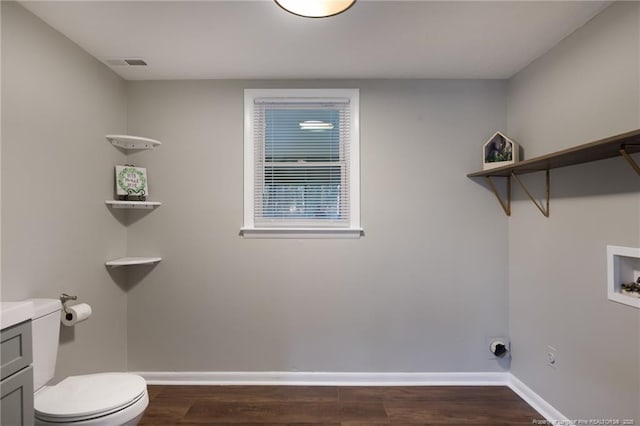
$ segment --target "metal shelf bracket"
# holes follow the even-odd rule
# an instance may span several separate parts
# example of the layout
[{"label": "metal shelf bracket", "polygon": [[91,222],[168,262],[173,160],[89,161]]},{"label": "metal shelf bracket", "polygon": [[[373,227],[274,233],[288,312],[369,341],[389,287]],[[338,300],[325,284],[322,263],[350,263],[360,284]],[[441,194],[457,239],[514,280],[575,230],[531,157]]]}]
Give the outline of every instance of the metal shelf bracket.
[{"label": "metal shelf bracket", "polygon": [[550,172],[548,168],[545,172],[546,176],[545,185],[546,186],[545,195],[546,206],[536,200],[518,177],[516,174],[512,174],[516,181],[526,194],[529,198],[536,206],[545,217],[549,218],[550,196]]},{"label": "metal shelf bracket", "polygon": [[506,193],[506,200],[503,200],[497,188],[491,179],[491,176],[485,176],[486,179],[490,187],[500,204],[506,215],[509,216],[511,215],[511,176],[506,176],[506,186],[507,184]]},{"label": "metal shelf bracket", "polygon": [[638,175],[640,175],[640,167],[637,163],[626,150],[626,145],[622,145],[620,149],[620,153],[628,162]]}]

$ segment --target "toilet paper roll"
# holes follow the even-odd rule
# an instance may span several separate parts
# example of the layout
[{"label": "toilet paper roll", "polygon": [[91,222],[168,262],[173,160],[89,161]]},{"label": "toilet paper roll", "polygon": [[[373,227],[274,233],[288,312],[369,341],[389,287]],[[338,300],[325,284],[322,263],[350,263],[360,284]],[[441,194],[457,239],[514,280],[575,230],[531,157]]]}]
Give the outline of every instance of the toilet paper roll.
[{"label": "toilet paper roll", "polygon": [[61,321],[63,325],[68,326],[72,326],[79,322],[86,320],[92,313],[91,306],[85,303],[81,303],[67,308],[61,312]]}]

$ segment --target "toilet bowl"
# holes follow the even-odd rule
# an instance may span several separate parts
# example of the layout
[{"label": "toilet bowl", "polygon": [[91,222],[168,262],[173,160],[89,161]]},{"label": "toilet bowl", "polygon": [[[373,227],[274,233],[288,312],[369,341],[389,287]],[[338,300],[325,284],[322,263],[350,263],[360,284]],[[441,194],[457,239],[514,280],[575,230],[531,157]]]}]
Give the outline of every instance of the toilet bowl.
[{"label": "toilet bowl", "polygon": [[144,379],[136,375],[124,373],[102,373],[68,377],[54,386],[45,386],[35,393],[34,397],[35,419],[35,425],[90,425],[95,426],[136,425],[141,418],[148,404],[148,396]]},{"label": "toilet bowl", "polygon": [[140,421],[149,402],[145,379],[137,375],[128,373],[101,373],[67,377],[57,384],[50,386],[45,385],[53,378],[57,354],[61,304],[59,300],[51,299],[29,299],[33,302],[35,314],[32,323],[35,425],[110,426],[134,426]]}]

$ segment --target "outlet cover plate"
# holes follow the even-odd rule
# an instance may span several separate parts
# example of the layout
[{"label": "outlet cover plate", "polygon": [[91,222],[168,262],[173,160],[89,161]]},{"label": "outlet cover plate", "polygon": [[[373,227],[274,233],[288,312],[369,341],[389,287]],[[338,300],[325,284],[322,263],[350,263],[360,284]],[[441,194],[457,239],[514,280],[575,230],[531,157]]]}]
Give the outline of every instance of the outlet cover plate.
[{"label": "outlet cover plate", "polygon": [[557,349],[552,346],[548,345],[547,348],[547,365],[553,369],[557,369],[558,367]]}]

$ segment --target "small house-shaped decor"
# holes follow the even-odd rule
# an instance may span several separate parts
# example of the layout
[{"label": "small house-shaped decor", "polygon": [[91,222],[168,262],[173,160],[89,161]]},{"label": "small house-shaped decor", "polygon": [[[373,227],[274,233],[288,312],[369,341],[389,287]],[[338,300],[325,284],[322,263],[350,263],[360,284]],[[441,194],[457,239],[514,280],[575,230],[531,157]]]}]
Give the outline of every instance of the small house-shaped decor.
[{"label": "small house-shaped decor", "polygon": [[518,144],[510,139],[500,132],[496,132],[483,146],[483,170],[487,170],[507,165],[513,164],[519,161],[519,149]]},{"label": "small house-shaped decor", "polygon": [[147,178],[146,168],[136,167],[128,165],[115,165],[115,174],[116,194],[120,200],[125,200],[130,201],[135,200],[144,201],[149,194]]}]

